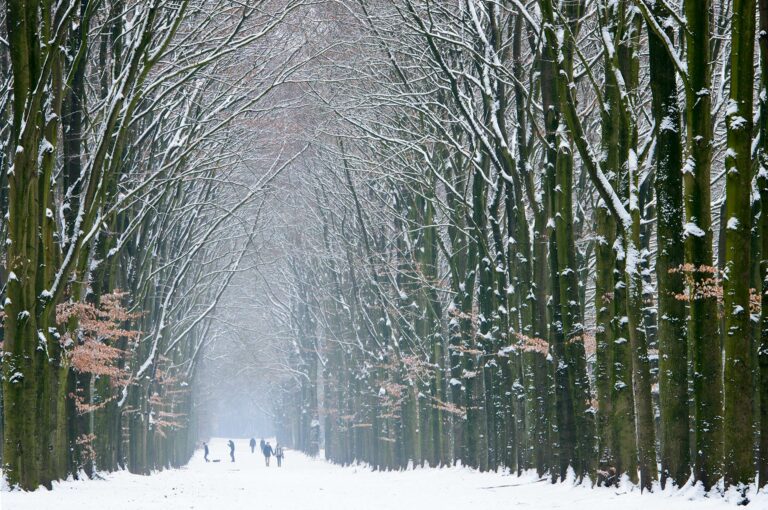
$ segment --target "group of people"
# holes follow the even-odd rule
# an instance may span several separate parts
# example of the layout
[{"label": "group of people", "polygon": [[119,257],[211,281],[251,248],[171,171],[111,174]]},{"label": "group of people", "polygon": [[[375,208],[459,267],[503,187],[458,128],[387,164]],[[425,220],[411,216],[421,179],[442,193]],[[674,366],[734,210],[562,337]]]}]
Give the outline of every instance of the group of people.
[{"label": "group of people", "polygon": [[[278,442],[273,450],[270,443],[262,438],[260,442],[260,448],[265,458],[265,463],[268,468],[270,464],[270,458],[274,455],[277,460],[277,466],[281,468],[284,455],[284,451],[282,446]],[[231,462],[235,462],[235,443],[230,439],[227,444],[230,451]],[[209,448],[207,442],[203,442],[204,454],[204,458],[205,462],[209,462]],[[256,442],[255,438],[251,438],[250,443],[251,452],[255,453]]]},{"label": "group of people", "polygon": [[[273,455],[277,460],[278,467],[281,467],[284,456],[283,448],[278,442],[273,450],[270,443],[262,438],[259,444],[261,450],[265,458],[265,463],[268,468],[270,464],[270,459]],[[256,440],[251,437],[250,442],[251,453],[254,453],[256,445]]]}]

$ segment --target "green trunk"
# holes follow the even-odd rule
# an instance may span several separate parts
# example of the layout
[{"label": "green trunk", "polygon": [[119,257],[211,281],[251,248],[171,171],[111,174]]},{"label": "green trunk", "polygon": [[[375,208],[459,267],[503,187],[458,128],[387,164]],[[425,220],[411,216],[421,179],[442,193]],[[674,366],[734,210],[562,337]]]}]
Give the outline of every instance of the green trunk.
[{"label": "green trunk", "polygon": [[574,447],[573,458],[569,461],[579,479],[594,471],[594,420],[589,383],[586,370],[586,356],[584,348],[584,335],[579,298],[578,276],[572,214],[573,164],[572,154],[565,140],[561,140],[557,158],[556,189],[555,198],[557,213],[555,217],[555,235],[557,246],[562,328],[564,345],[563,358],[568,370],[568,378],[569,392],[572,399],[573,437],[561,430],[561,437],[572,443]]},{"label": "green trunk", "polygon": [[620,144],[619,162],[623,177],[618,191],[626,196],[632,226],[623,225],[622,232],[626,283],[627,287],[626,318],[631,350],[632,374],[632,389],[634,396],[638,461],[641,488],[649,490],[657,475],[655,452],[655,436],[651,392],[650,368],[645,330],[643,326],[643,279],[641,273],[643,256],[640,250],[641,214],[638,197],[639,189],[638,144],[637,125],[627,97],[635,98],[639,79],[639,62],[636,52],[639,44],[640,16],[625,4],[619,4],[619,17],[626,22],[619,25],[619,38],[621,42],[617,52],[618,61],[612,63],[613,70],[620,70],[623,80],[623,90],[617,85],[617,90],[620,94],[615,103],[621,105]]},{"label": "green trunk", "polygon": [[615,469],[615,462],[614,458],[615,442],[612,426],[613,415],[611,398],[613,375],[614,338],[612,322],[613,315],[614,283],[613,272],[615,263],[613,248],[616,230],[615,221],[604,206],[598,206],[596,213],[596,231],[598,238],[596,249],[595,305],[596,321],[595,333],[596,349],[596,358],[594,372],[597,401],[596,427],[598,442],[598,467],[599,471],[598,482],[613,482],[611,471]]},{"label": "green trunk", "polygon": [[[661,421],[660,430],[661,482],[663,488],[668,479],[679,487],[683,486],[690,475],[689,423],[687,365],[686,314],[685,303],[679,297],[684,294],[684,276],[681,270],[684,262],[682,180],[682,151],[680,113],[677,97],[676,70],[661,38],[649,27],[649,53],[653,116],[656,126],[656,158],[655,189],[657,200],[657,252],[656,267],[658,299],[659,391]],[[653,15],[657,23],[668,15],[663,4],[658,1],[654,6]],[[669,40],[673,40],[673,31],[667,28],[666,34]]]},{"label": "green trunk", "polygon": [[712,7],[711,0],[684,0],[684,13],[689,27],[685,31],[688,83],[686,95],[687,159],[683,171],[686,220],[685,261],[692,269],[693,288],[689,291],[691,295],[688,337],[693,361],[694,437],[694,479],[702,483],[707,491],[720,479],[723,449],[722,428],[722,367],[717,298],[713,292],[706,292],[708,281],[717,276],[713,265],[710,179],[713,137],[712,130],[711,107],[710,20]]},{"label": "green trunk", "polygon": [[724,295],[725,349],[724,369],[723,416],[724,448],[724,474],[726,485],[745,486],[754,481],[753,456],[753,388],[750,302],[751,202],[747,198],[751,192],[751,142],[753,107],[754,71],[753,67],[756,12],[756,0],[733,0],[730,100],[726,115],[728,149],[725,160],[726,174],[726,217],[721,220],[726,222],[725,241]]},{"label": "green trunk", "polygon": [[760,196],[761,212],[758,227],[760,238],[760,258],[761,302],[760,329],[758,349],[759,383],[758,390],[761,396],[760,403],[760,437],[758,463],[758,478],[761,485],[765,486],[768,481],[768,396],[768,361],[768,0],[759,0],[760,24],[759,36],[761,81],[759,99],[759,131],[760,143],[758,147],[758,165],[757,186]]}]

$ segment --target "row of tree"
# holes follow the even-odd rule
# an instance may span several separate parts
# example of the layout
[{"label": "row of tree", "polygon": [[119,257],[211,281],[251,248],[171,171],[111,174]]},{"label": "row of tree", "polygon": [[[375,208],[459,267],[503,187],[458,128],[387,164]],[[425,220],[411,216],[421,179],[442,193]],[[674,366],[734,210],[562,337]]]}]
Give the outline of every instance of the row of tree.
[{"label": "row of tree", "polygon": [[309,450],[313,417],[323,421],[326,457],[337,462],[365,461],[381,468],[401,468],[412,462],[439,465],[458,461],[484,469],[533,469],[558,481],[569,473],[614,485],[624,476],[646,488],[692,480],[708,490],[720,483],[741,489],[768,481],[768,218],[762,211],[768,199],[768,2],[751,0],[571,0],[430,2],[417,0],[363,1],[348,1],[335,15],[339,46],[316,71],[313,95],[334,120],[322,125],[311,185],[305,185],[303,225],[284,228],[285,259],[280,274],[289,298],[275,301],[275,318],[292,331],[290,360],[300,371],[286,382],[276,424],[286,440]]},{"label": "row of tree", "polygon": [[187,462],[196,441],[193,398],[189,390],[209,334],[212,313],[225,288],[247,259],[252,237],[259,226],[258,210],[271,180],[292,161],[286,149],[260,142],[269,137],[267,126],[280,102],[269,98],[302,64],[301,44],[281,30],[286,19],[292,17],[302,2],[230,2],[222,0],[6,0],[0,14],[0,202],[0,296],[2,300],[2,466],[8,484],[29,490],[67,476],[122,467],[138,473]]}]

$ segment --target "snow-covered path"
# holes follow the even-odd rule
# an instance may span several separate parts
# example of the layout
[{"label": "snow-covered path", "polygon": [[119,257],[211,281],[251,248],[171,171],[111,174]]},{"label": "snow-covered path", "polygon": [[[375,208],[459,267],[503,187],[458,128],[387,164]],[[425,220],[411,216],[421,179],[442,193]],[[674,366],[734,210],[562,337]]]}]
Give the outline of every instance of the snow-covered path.
[{"label": "snow-covered path", "polygon": [[[638,490],[594,489],[537,481],[534,476],[515,477],[492,473],[478,473],[468,469],[419,469],[401,472],[374,472],[362,467],[337,467],[320,460],[314,460],[288,450],[283,468],[265,467],[262,455],[250,453],[246,439],[236,440],[236,463],[230,463],[225,439],[215,439],[210,442],[211,459],[221,458],[221,463],[204,463],[201,450],[197,452],[186,468],[166,471],[148,477],[132,475],[124,472],[108,475],[106,480],[60,483],[52,491],[40,490],[33,493],[6,492],[0,493],[0,509],[5,510],[107,510],[137,509],[144,510],[207,509],[226,510],[249,509],[325,510],[442,509],[507,509],[514,508],[538,510],[558,509],[579,510],[691,510],[736,508],[722,499],[702,499],[694,490],[640,495]],[[768,508],[768,495],[760,494],[751,508]]]}]

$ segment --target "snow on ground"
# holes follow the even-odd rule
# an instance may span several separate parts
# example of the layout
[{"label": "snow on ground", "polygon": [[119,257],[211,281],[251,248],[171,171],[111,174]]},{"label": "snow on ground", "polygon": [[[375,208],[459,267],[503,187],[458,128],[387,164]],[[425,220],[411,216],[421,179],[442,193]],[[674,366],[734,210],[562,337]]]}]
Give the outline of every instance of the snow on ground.
[{"label": "snow on ground", "polygon": [[[0,492],[0,509],[5,510],[116,510],[129,509],[152,510],[200,509],[233,510],[241,509],[338,510],[439,509],[443,510],[479,508],[490,509],[646,510],[705,510],[734,509],[735,505],[719,497],[705,499],[696,488],[641,495],[638,489],[594,489],[565,483],[552,485],[530,474],[518,477],[494,473],[479,473],[466,468],[420,469],[397,472],[374,472],[364,467],[340,467],[287,450],[283,467],[278,469],[274,459],[268,469],[260,453],[250,454],[247,438],[236,440],[236,463],[230,463],[225,438],[210,441],[210,459],[222,459],[219,463],[204,463],[202,451],[198,451],[185,468],[160,472],[148,477],[121,472],[105,475],[105,480],[69,481],[57,484],[53,491],[39,490],[32,493]],[[760,493],[748,508],[768,509],[768,494]]]}]

